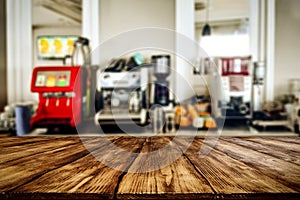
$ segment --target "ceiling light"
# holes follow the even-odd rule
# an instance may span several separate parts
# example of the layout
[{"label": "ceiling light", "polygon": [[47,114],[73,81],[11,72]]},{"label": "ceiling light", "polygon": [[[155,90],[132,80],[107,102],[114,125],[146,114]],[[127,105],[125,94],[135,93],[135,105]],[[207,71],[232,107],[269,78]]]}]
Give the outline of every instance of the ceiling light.
[{"label": "ceiling light", "polygon": [[202,33],[202,36],[206,36],[211,35],[211,28],[209,24],[208,23],[204,25],[206,26],[203,27]]},{"label": "ceiling light", "polygon": [[209,0],[207,0],[206,13],[206,23],[203,28],[202,32],[202,36],[206,36],[211,35],[211,28],[208,22],[209,14]]}]

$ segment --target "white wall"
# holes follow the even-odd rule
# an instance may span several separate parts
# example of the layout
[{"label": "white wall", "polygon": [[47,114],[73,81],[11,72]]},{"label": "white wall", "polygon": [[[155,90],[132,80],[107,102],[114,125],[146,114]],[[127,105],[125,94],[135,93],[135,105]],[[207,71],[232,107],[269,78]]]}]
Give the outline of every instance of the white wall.
[{"label": "white wall", "polygon": [[[194,0],[121,0],[100,0],[100,43],[105,41],[121,33],[139,28],[154,27],[170,29],[178,32],[188,37],[192,40],[194,40]],[[171,65],[179,74],[183,75],[189,84],[192,85],[193,76],[192,73],[192,68],[180,58],[174,59],[174,55],[171,61]],[[192,91],[187,90],[180,87],[180,81],[176,81],[179,83],[175,86],[173,81],[170,86],[173,91],[176,87],[176,93],[182,99],[190,97],[193,94]],[[182,48],[187,44],[180,44],[181,41],[175,38],[170,41],[173,44],[171,46],[176,44],[177,48]],[[174,73],[171,77],[177,79]]]},{"label": "white wall", "polygon": [[289,93],[288,83],[289,79],[296,78],[300,78],[300,58],[299,60],[300,52],[300,14],[299,10],[300,6],[300,0],[276,0],[276,21],[275,44],[275,56],[274,87],[275,97],[278,97],[280,95]]},{"label": "white wall", "polygon": [[145,27],[158,27],[162,28],[175,29],[175,0],[101,0],[100,5],[100,43],[112,37],[117,34],[138,28]]},{"label": "white wall", "polygon": [[[175,30],[175,19],[176,21],[175,12],[176,14],[175,5],[176,4],[175,0],[100,0],[100,34],[100,44],[112,38],[117,35],[121,34],[125,32],[130,31],[141,28],[155,28],[153,27]],[[154,48],[152,52],[148,51],[140,50],[138,51],[143,54],[146,62],[150,62],[151,55],[156,54],[161,54],[160,50],[154,50]],[[171,59],[171,66],[174,67],[175,63],[174,57],[172,54]],[[169,41],[165,41],[166,43],[171,42],[171,46],[175,44],[175,40],[170,40],[172,39],[168,37]],[[174,83],[172,81],[169,88],[174,89]],[[133,44],[136,41],[132,40]],[[100,64],[103,64],[102,60]],[[147,41],[147,38],[144,39]]]}]

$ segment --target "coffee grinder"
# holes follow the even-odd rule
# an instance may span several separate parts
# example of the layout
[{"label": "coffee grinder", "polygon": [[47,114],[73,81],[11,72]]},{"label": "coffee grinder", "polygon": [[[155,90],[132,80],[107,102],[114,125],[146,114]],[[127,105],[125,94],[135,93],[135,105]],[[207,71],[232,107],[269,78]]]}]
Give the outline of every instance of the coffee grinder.
[{"label": "coffee grinder", "polygon": [[156,79],[154,82],[154,104],[157,104],[163,106],[168,106],[169,104],[169,82],[167,78],[170,74],[170,56],[168,55],[154,55],[156,56],[152,56],[153,71],[153,75],[154,75]]},{"label": "coffee grinder", "polygon": [[155,55],[151,57],[153,68],[153,74],[155,78],[153,85],[154,86],[153,93],[153,100],[152,104],[153,108],[152,112],[153,128],[153,132],[157,133],[166,132],[170,132],[174,131],[174,112],[172,112],[172,104],[170,92],[169,87],[169,82],[167,79],[170,74],[170,55]]}]

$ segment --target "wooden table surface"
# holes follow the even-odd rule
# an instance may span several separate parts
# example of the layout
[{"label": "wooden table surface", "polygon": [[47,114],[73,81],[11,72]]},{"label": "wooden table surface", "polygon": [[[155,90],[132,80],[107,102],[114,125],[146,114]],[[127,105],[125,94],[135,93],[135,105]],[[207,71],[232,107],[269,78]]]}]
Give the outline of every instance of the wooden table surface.
[{"label": "wooden table surface", "polygon": [[[109,137],[64,137],[45,136],[41,137],[0,137],[0,199],[143,199],[283,199],[300,199],[300,137],[248,137],[244,138],[232,137],[211,138],[167,137],[133,137],[129,136]],[[99,157],[103,162],[98,161]]]}]

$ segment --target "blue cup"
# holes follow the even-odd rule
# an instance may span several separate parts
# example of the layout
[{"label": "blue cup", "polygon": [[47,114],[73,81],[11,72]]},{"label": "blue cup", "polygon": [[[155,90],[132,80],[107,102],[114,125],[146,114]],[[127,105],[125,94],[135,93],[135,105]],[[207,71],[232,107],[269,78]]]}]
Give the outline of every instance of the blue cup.
[{"label": "blue cup", "polygon": [[18,105],[15,107],[16,123],[16,132],[17,136],[22,136],[30,132],[30,126],[31,112],[29,107],[24,105]]}]

